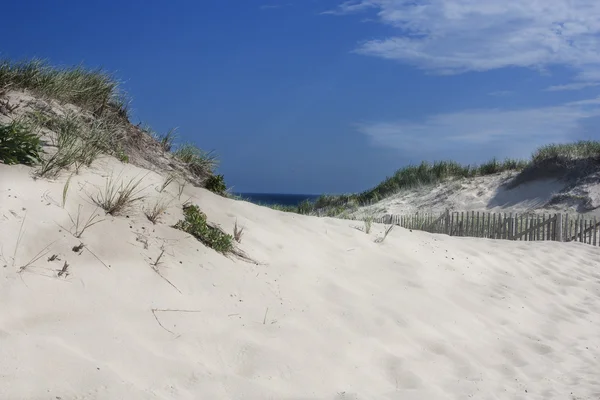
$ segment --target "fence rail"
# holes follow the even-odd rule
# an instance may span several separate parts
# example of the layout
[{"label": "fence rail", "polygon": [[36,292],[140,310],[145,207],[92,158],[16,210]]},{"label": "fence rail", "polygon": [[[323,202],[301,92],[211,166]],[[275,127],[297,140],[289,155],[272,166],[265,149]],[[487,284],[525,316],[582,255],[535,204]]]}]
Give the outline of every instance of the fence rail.
[{"label": "fence rail", "polygon": [[522,241],[556,241],[565,242],[576,241],[596,246],[600,246],[600,224],[595,217],[574,216],[567,214],[526,214],[475,212],[459,212],[447,211],[440,214],[420,213],[409,215],[387,215],[375,220],[377,222],[398,225],[405,228],[424,231],[432,233],[440,233],[455,236],[473,237]]}]

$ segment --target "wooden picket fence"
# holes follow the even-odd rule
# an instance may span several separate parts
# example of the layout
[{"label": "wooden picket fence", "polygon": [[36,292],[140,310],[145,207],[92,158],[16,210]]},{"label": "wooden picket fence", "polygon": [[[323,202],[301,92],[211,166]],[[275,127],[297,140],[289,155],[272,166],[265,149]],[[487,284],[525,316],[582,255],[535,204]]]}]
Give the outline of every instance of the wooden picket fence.
[{"label": "wooden picket fence", "polygon": [[439,214],[427,213],[418,213],[411,215],[388,215],[375,219],[375,222],[398,225],[404,228],[457,236],[526,241],[536,241],[545,240],[565,242],[576,241],[596,246],[600,245],[600,224],[595,217],[587,218],[581,215],[557,214],[526,214],[475,212],[459,212],[447,211]]}]

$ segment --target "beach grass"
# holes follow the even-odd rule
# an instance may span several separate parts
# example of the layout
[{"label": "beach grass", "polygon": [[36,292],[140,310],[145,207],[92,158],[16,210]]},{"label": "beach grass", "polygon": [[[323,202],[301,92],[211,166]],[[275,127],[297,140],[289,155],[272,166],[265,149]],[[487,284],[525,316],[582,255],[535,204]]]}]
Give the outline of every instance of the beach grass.
[{"label": "beach grass", "polygon": [[95,112],[101,114],[109,108],[114,110],[120,117],[128,117],[129,103],[127,98],[119,88],[119,82],[110,74],[100,69],[88,69],[81,65],[73,67],[52,67],[44,60],[38,59],[23,61],[0,60],[0,89],[25,89],[42,96],[63,102],[67,102]]},{"label": "beach grass", "polygon": [[591,141],[580,141],[572,143],[560,144],[550,144],[541,147],[534,152],[532,156],[532,163],[540,163],[546,160],[554,159],[575,160],[589,158],[596,158],[600,157],[600,141]]},{"label": "beach grass", "polygon": [[174,153],[175,157],[184,163],[185,163],[191,173],[198,177],[208,177],[214,174],[214,170],[218,164],[218,160],[216,156],[213,152],[206,152],[194,145],[187,143],[178,147]]},{"label": "beach grass", "polygon": [[118,215],[129,209],[134,204],[146,197],[141,194],[143,189],[140,186],[144,178],[131,178],[128,182],[118,181],[111,175],[107,180],[104,189],[91,199],[95,204],[104,209],[107,214]]}]

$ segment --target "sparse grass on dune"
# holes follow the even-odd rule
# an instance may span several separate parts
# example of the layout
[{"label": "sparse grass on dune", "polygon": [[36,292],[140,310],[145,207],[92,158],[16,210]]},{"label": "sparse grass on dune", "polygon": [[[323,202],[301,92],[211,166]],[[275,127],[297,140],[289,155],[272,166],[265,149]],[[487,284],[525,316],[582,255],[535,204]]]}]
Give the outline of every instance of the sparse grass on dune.
[{"label": "sparse grass on dune", "polygon": [[[524,183],[540,179],[565,179],[573,182],[588,175],[589,174],[600,170],[600,141],[579,141],[574,143],[552,144],[543,146],[536,150],[532,155],[532,160],[524,171],[517,176],[514,180],[510,182],[509,188],[514,188]],[[562,197],[558,196],[556,201]]]},{"label": "sparse grass on dune", "polygon": [[463,178],[487,175],[508,171],[519,171],[527,166],[527,162],[519,160],[509,159],[502,161],[493,159],[481,165],[464,165],[451,161],[439,161],[432,164],[424,162],[419,165],[410,165],[400,169],[393,175],[375,187],[359,194],[323,195],[313,202],[308,202],[289,211],[305,214],[335,217],[356,209],[360,206],[364,206],[374,203],[401,191],[423,185],[434,184],[450,178]]},{"label": "sparse grass on dune", "polygon": [[0,88],[21,89],[26,89],[43,96],[74,104],[91,111],[102,114],[105,109],[112,108],[120,117],[127,117],[128,111],[128,102],[124,95],[119,91],[119,84],[116,79],[106,72],[100,69],[91,70],[80,66],[61,68],[51,67],[44,60],[35,59],[27,61],[14,62],[7,60],[0,60]]},{"label": "sparse grass on dune", "polygon": [[86,120],[80,116],[73,113],[62,115],[48,115],[32,114],[29,118],[40,126],[52,130],[55,135],[51,139],[57,151],[43,158],[37,173],[39,177],[52,177],[57,175],[62,171],[74,167],[76,173],[84,166],[89,166],[102,154],[116,154],[114,149],[121,149],[118,145],[119,137],[118,128],[109,121],[101,119]]},{"label": "sparse grass on dune", "polygon": [[439,161],[432,164],[424,162],[417,166],[407,166],[397,171],[394,175],[372,189],[364,192],[358,195],[357,199],[360,204],[367,204],[378,201],[395,193],[403,189],[409,189],[418,186],[437,183],[446,179],[453,178],[464,178],[494,174],[506,171],[519,171],[526,167],[528,163],[524,161],[509,159],[502,161],[494,159],[480,165],[467,165],[465,166],[453,161]]},{"label": "sparse grass on dune", "polygon": [[145,197],[140,193],[144,190],[140,186],[144,177],[138,179],[132,178],[126,183],[122,181],[118,182],[111,175],[107,180],[104,189],[94,196],[92,198],[95,204],[104,209],[107,214],[118,215],[129,209],[136,203]]},{"label": "sparse grass on dune", "polygon": [[113,155],[123,162],[129,162],[131,154],[136,157],[132,162],[142,159],[161,166],[165,164],[162,159],[157,161],[153,152],[157,145],[165,153],[170,153],[167,157],[173,157],[179,161],[176,169],[187,169],[190,173],[185,177],[198,185],[203,185],[208,178],[215,176],[209,183],[221,194],[225,194],[223,177],[215,175],[215,169],[218,163],[217,157],[211,152],[206,152],[191,144],[183,144],[172,153],[177,135],[175,128],[162,135],[158,135],[146,126],[142,128],[156,143],[145,142],[144,147],[135,141],[137,130],[129,124],[129,99],[119,90],[119,83],[114,76],[101,69],[88,69],[80,65],[73,67],[52,67],[45,60],[35,59],[24,61],[0,60],[0,94],[13,90],[26,90],[35,96],[75,105],[81,108],[82,112],[75,112],[70,115],[55,115],[63,112],[34,110],[28,114],[28,118],[37,125],[57,133],[53,143],[57,151],[50,150],[43,159],[37,174],[42,177],[52,177],[64,170],[74,167],[77,172],[82,166],[88,166],[101,154]]},{"label": "sparse grass on dune", "polygon": [[154,224],[156,224],[160,218],[166,211],[170,205],[170,201],[163,199],[157,199],[152,207],[144,210],[144,213],[149,221],[150,221]]},{"label": "sparse grass on dune", "polygon": [[579,159],[600,157],[600,141],[577,141],[579,142],[564,144],[550,144],[541,147],[534,152],[532,156],[532,163],[539,163],[546,160],[553,159],[575,160]]},{"label": "sparse grass on dune", "polygon": [[208,177],[214,174],[214,170],[218,164],[218,160],[215,154],[211,152],[206,152],[200,149],[196,146],[192,144],[183,144],[174,152],[174,156],[185,164],[194,175],[198,177]]}]

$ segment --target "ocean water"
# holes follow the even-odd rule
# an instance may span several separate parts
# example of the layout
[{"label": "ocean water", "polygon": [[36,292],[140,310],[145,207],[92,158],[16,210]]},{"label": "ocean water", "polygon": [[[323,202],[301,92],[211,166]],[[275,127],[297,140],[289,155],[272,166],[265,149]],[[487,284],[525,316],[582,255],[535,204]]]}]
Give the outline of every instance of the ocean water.
[{"label": "ocean water", "polygon": [[265,193],[233,193],[236,195],[241,197],[245,200],[256,204],[271,205],[275,205],[296,206],[306,200],[313,201],[317,199],[320,195],[296,194],[287,194]]}]

